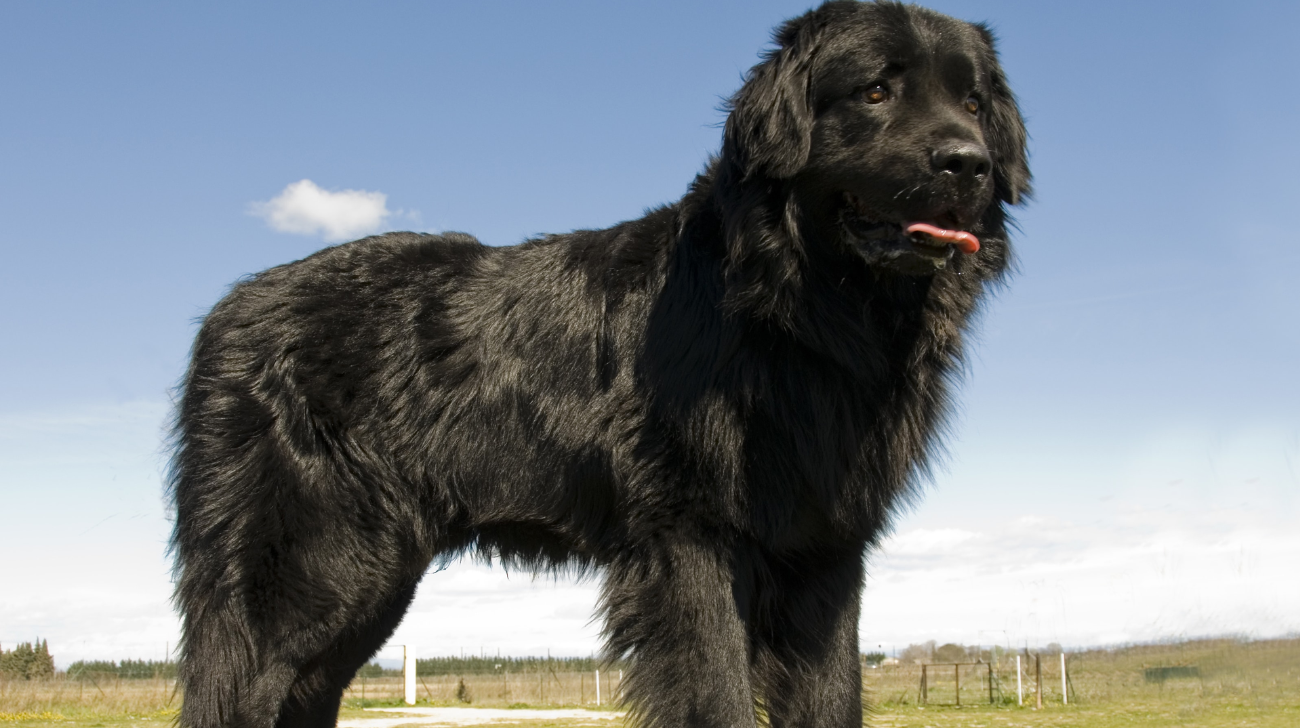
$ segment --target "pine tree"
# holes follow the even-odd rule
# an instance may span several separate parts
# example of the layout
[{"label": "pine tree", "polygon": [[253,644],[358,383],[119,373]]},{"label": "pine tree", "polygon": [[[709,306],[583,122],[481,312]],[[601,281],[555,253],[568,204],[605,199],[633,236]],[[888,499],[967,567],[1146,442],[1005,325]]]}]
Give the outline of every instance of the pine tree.
[{"label": "pine tree", "polygon": [[0,650],[0,674],[11,679],[41,679],[53,677],[55,671],[53,658],[48,652],[48,641],[43,641],[38,638],[34,646],[30,643],[21,643],[9,651]]},{"label": "pine tree", "polygon": [[52,678],[55,673],[54,660],[48,649],[48,640],[43,641],[38,640],[37,647],[34,652],[32,664],[28,668],[28,679],[45,679]]}]

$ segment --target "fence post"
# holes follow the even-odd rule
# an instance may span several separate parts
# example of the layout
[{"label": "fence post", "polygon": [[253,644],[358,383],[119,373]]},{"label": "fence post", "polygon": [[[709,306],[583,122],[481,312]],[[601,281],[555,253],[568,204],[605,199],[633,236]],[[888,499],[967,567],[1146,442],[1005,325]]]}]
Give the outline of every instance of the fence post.
[{"label": "fence post", "polygon": [[417,672],[416,659],[416,649],[414,645],[408,644],[404,646],[404,663],[403,670],[404,674],[405,702],[408,705],[414,705],[416,701],[416,676]]},{"label": "fence post", "polygon": [[993,682],[994,678],[993,673],[993,665],[991,661],[988,665],[988,674],[989,696],[990,705],[994,705],[994,691]]},{"label": "fence post", "polygon": [[927,703],[928,699],[927,672],[928,665],[924,663],[922,665],[922,672],[920,686],[920,703],[923,705]]},{"label": "fence post", "polygon": [[600,673],[599,669],[595,669],[595,681],[596,703],[597,707],[601,705],[601,692]]},{"label": "fence post", "polygon": [[1041,660],[1041,655],[1036,653],[1035,658],[1036,680],[1036,709],[1042,710],[1042,683]]},{"label": "fence post", "polygon": [[956,705],[960,708],[960,664],[954,664],[955,685]]},{"label": "fence post", "polygon": [[1063,704],[1068,705],[1068,698],[1066,664],[1065,654],[1063,651],[1060,655],[1061,677]]},{"label": "fence post", "polygon": [[1017,654],[1016,659],[1017,685],[1017,701],[1019,707],[1023,707],[1023,696],[1022,675],[1021,656]]}]

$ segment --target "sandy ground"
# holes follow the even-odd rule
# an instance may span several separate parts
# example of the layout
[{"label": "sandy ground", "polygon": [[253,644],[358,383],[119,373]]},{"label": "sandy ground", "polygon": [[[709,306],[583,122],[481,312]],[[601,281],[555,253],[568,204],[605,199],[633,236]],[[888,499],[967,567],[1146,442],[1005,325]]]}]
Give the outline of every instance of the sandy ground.
[{"label": "sandy ground", "polygon": [[366,711],[396,714],[401,717],[383,718],[355,718],[340,720],[337,728],[393,728],[406,725],[438,725],[461,726],[512,723],[537,720],[589,720],[593,722],[620,719],[625,715],[621,712],[593,711],[578,709],[537,710],[529,709],[492,709],[441,707],[412,707],[408,708],[374,708]]}]

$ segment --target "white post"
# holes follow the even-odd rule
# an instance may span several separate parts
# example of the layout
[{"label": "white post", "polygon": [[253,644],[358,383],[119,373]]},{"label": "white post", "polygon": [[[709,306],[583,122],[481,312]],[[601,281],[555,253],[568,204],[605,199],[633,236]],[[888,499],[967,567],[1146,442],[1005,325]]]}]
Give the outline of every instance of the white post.
[{"label": "white post", "polygon": [[1062,690],[1063,698],[1063,703],[1068,705],[1067,673],[1066,672],[1066,659],[1063,651],[1060,656]]},{"label": "white post", "polygon": [[1023,707],[1023,689],[1022,682],[1021,655],[1016,655],[1017,675],[1017,692],[1018,706]]},{"label": "white post", "polygon": [[597,706],[601,706],[600,672],[598,668],[595,672],[595,679],[596,701]]},{"label": "white post", "polygon": [[407,705],[414,705],[416,701],[416,676],[417,672],[416,661],[416,649],[414,645],[408,644],[404,646],[404,664],[403,668],[405,688],[405,701]]}]

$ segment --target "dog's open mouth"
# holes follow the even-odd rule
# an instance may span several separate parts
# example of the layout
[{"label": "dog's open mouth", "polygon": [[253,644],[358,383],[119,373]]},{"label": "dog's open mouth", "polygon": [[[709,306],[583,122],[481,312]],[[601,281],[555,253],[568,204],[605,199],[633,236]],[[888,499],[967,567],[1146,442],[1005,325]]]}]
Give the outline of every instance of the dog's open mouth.
[{"label": "dog's open mouth", "polygon": [[841,218],[842,227],[868,263],[880,265],[913,275],[922,275],[944,269],[956,250],[964,254],[973,254],[980,249],[979,239],[970,232],[926,222],[894,222],[873,211],[854,195],[845,193],[846,203]]}]

